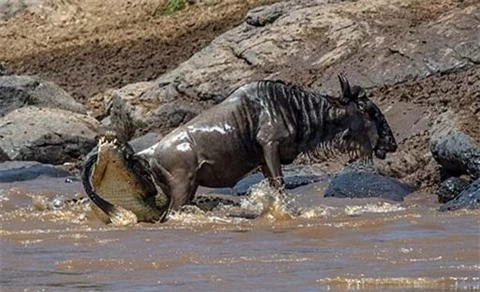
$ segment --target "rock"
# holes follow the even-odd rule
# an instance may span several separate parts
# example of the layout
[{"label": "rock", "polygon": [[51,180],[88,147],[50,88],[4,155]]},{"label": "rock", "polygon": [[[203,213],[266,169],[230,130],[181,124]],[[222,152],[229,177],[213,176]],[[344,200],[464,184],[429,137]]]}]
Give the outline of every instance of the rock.
[{"label": "rock", "polygon": [[460,209],[480,209],[480,179],[477,179],[460,193],[457,197],[451,200],[439,208],[439,211],[452,211]]},{"label": "rock", "polygon": [[148,148],[152,146],[158,142],[162,137],[163,136],[158,134],[151,132],[130,141],[129,142],[133,149],[136,153]]},{"label": "rock", "polygon": [[[112,104],[110,120],[117,135],[121,141],[128,141],[133,137],[137,137],[146,133],[153,129],[172,129],[184,123],[200,113],[202,109],[197,105],[191,102],[171,102],[168,93],[165,95],[163,101],[158,101],[152,104],[151,101],[143,97],[137,98],[140,93],[151,86],[152,82],[143,82],[141,83],[131,84],[119,90],[115,91],[112,100]],[[156,107],[159,103],[160,106]]]},{"label": "rock", "polygon": [[8,71],[3,64],[0,64],[0,77],[3,76],[9,75],[9,72]]},{"label": "rock", "polygon": [[[473,138],[466,133],[469,127],[478,127],[480,123],[479,119],[474,117],[471,113],[464,112],[464,113],[455,114],[451,111],[448,111],[439,116],[431,130],[432,135],[430,141],[430,149],[435,160],[446,170],[457,175],[466,174],[470,175],[472,179],[476,179],[480,177],[480,144]],[[462,120],[478,121],[472,125],[463,125]]]},{"label": "rock", "polygon": [[453,199],[461,193],[467,186],[467,184],[461,179],[457,177],[450,177],[441,183],[438,189],[437,188],[436,194],[438,197],[438,201],[441,203],[445,203]]},{"label": "rock", "polygon": [[29,160],[55,164],[59,164],[77,159],[81,156],[86,154],[95,146],[97,133],[100,125],[98,121],[90,117],[62,110],[49,108],[39,108],[30,106],[15,110],[0,119],[0,150],[7,155],[9,160]]},{"label": "rock", "polygon": [[6,183],[18,181],[23,181],[35,179],[40,176],[55,177],[67,177],[72,175],[71,173],[61,168],[51,165],[47,164],[43,164],[36,162],[13,162],[9,161],[0,164],[0,183]]},{"label": "rock", "polygon": [[5,21],[21,13],[26,10],[29,6],[33,6],[42,4],[45,1],[39,0],[3,0],[1,1],[0,2],[0,21]]},{"label": "rock", "polygon": [[11,75],[9,76],[0,76],[0,117],[4,116],[13,110],[28,105],[34,105],[40,107],[45,107],[56,108],[84,114],[87,112],[81,103],[76,102],[69,94],[67,94],[64,90],[52,83],[47,81],[43,81],[37,77],[27,76],[21,76]]},{"label": "rock", "polygon": [[[290,190],[306,185],[329,180],[329,175],[323,171],[307,165],[285,165],[283,168],[283,172],[285,183],[285,189]],[[265,178],[260,172],[256,172],[245,177],[241,180],[232,188],[215,188],[217,189],[204,188],[202,189],[207,189],[211,192],[217,194],[228,194],[245,195],[251,187],[262,182]]]},{"label": "rock", "polygon": [[404,184],[393,178],[383,176],[373,171],[368,167],[364,167],[360,164],[356,165],[348,166],[334,177],[330,182],[325,192],[325,197],[350,198],[369,198],[371,197],[387,199],[399,202],[403,201],[405,196],[415,191],[414,187]]},{"label": "rock", "polygon": [[284,14],[278,5],[271,5],[267,6],[264,6],[253,9],[248,13],[245,19],[245,22],[250,25],[258,27],[262,27],[268,24],[272,23],[282,15]]},{"label": "rock", "polygon": [[[213,193],[218,194],[227,194],[246,195],[248,191],[252,186],[261,182],[264,180],[264,176],[260,173],[256,173],[249,175],[241,180],[232,188],[219,188],[212,190]],[[326,180],[328,178],[325,176],[311,175],[288,175],[286,174],[284,178],[285,180],[285,189],[290,190],[302,186]]]},{"label": "rock", "polygon": [[[480,62],[480,34],[476,33],[480,22],[480,4],[476,3],[447,9],[438,5],[428,5],[419,16],[419,3],[413,0],[404,0],[401,5],[393,5],[391,0],[368,1],[283,1],[251,11],[249,20],[220,36],[209,45],[173,70],[161,76],[154,82],[132,87],[126,86],[113,102],[112,120],[121,135],[128,137],[138,136],[153,128],[165,129],[186,121],[195,115],[195,109],[202,110],[222,101],[231,89],[247,82],[263,78],[280,79],[329,92],[338,90],[337,73],[344,72],[351,81],[366,87],[380,86],[414,80],[434,74],[459,70],[474,66]],[[418,21],[414,26],[402,16],[406,14],[417,15]],[[175,120],[160,114],[165,111]],[[196,102],[197,106],[192,106],[189,102]]]}]

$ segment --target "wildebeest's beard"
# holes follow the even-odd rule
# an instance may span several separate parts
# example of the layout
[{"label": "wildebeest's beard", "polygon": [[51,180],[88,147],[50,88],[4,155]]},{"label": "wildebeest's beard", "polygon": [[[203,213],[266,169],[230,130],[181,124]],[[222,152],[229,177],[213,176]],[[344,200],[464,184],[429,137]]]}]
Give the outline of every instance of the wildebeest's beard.
[{"label": "wildebeest's beard", "polygon": [[310,159],[314,161],[322,161],[332,159],[346,158],[349,162],[360,159],[365,163],[370,163],[372,159],[373,150],[371,145],[369,136],[364,132],[359,135],[352,134],[352,129],[345,129],[333,135],[330,139],[321,141],[316,143],[312,140],[313,147],[309,147],[304,153]]}]

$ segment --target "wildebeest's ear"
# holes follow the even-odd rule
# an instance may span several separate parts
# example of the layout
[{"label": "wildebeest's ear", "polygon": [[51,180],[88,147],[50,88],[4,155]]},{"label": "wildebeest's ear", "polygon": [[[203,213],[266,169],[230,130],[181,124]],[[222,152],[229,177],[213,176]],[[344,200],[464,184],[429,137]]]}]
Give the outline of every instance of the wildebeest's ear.
[{"label": "wildebeest's ear", "polygon": [[344,104],[349,103],[353,98],[349,82],[348,81],[345,76],[341,73],[338,76],[339,81],[340,83],[342,94],[340,101]]},{"label": "wildebeest's ear", "polygon": [[365,99],[366,97],[366,93],[364,89],[361,87],[356,85],[351,87],[351,99],[356,99],[354,100],[361,99]]}]

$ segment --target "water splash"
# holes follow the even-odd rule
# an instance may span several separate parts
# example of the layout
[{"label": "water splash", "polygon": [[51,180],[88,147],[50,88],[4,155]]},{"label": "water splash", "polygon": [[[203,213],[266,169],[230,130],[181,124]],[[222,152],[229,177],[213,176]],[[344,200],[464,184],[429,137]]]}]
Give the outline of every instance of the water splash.
[{"label": "water splash", "polygon": [[278,191],[270,187],[266,179],[251,188],[248,195],[241,203],[241,207],[247,210],[252,210],[258,213],[259,217],[274,221],[291,220],[298,216],[299,210],[296,206],[294,198],[287,196],[283,190]]},{"label": "water splash", "polygon": [[393,204],[386,202],[376,202],[378,203],[372,204],[362,205],[346,206],[344,210],[345,214],[350,215],[348,216],[360,215],[366,213],[386,213],[402,211],[407,209],[397,204]]}]

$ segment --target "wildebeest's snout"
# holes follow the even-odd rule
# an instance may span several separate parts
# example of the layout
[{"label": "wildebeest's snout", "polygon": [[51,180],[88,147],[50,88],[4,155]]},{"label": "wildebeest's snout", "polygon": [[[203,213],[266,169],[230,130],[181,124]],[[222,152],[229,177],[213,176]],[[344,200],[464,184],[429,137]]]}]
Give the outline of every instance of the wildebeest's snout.
[{"label": "wildebeest's snout", "polygon": [[377,144],[374,148],[374,152],[376,157],[380,159],[385,159],[387,153],[392,153],[396,151],[398,147],[393,135],[388,135],[390,136],[383,137],[379,140]]}]

